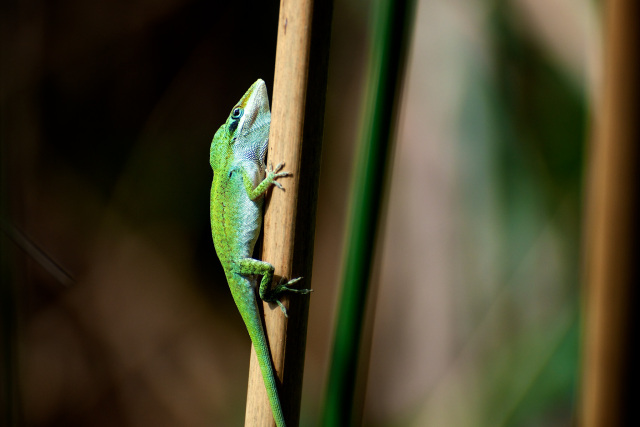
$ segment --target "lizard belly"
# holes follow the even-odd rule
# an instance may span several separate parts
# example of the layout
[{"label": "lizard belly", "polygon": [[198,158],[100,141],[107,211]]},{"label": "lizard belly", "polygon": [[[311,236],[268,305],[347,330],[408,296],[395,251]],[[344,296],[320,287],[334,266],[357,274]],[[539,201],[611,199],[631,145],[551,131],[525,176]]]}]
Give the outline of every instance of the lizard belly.
[{"label": "lizard belly", "polygon": [[244,195],[242,203],[238,206],[237,211],[238,222],[234,228],[236,231],[236,241],[239,242],[244,249],[241,255],[243,257],[251,257],[262,226],[262,200],[258,201],[252,201]]},{"label": "lizard belly", "polygon": [[[242,258],[246,258],[251,256],[262,226],[262,199],[252,201],[247,195],[240,183],[231,179],[223,189],[214,185],[212,189],[212,199],[227,200],[235,200],[234,204],[212,203],[211,216],[212,229],[216,230],[213,234],[214,245],[221,261],[234,262]],[[233,198],[226,198],[224,193],[234,192],[237,196]]]}]

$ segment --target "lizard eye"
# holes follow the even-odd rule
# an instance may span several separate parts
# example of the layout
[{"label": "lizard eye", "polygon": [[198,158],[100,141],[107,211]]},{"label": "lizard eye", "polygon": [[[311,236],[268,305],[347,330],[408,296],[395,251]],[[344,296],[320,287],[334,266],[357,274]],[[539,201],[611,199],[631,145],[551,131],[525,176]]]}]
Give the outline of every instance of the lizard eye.
[{"label": "lizard eye", "polygon": [[231,117],[234,119],[239,119],[243,114],[243,109],[239,107],[236,107],[232,112]]}]

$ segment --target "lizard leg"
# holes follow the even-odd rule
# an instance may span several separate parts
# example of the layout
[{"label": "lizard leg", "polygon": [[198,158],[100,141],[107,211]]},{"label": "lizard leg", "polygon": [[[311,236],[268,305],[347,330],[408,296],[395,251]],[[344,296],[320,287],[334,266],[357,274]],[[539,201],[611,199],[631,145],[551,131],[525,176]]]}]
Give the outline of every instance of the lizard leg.
[{"label": "lizard leg", "polygon": [[275,288],[270,289],[270,284],[273,278],[274,272],[274,267],[269,263],[251,258],[243,258],[239,264],[241,274],[246,274],[261,275],[262,277],[259,289],[259,295],[262,300],[271,303],[277,303],[287,318],[287,310],[280,300],[281,293],[290,292],[306,294],[312,291],[309,289],[296,289],[289,286],[297,282],[303,278],[300,277],[287,281],[283,278]]},{"label": "lizard leg", "polygon": [[244,186],[248,196],[252,200],[254,200],[265,193],[271,185],[274,185],[283,190],[284,190],[283,186],[275,179],[282,177],[291,176],[291,173],[287,172],[278,172],[284,165],[284,163],[279,163],[274,170],[271,166],[266,171],[266,177],[253,189],[253,182],[246,173],[242,172]]}]

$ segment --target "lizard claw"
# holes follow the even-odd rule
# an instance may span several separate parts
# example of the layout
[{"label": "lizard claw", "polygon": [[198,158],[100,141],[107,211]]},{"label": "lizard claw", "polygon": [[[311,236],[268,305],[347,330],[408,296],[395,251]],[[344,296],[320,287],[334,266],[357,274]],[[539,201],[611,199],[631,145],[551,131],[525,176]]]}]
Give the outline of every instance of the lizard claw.
[{"label": "lizard claw", "polygon": [[279,300],[275,300],[282,311],[285,317],[288,318],[288,312],[286,308],[283,303]]},{"label": "lizard claw", "polygon": [[277,165],[274,170],[272,163],[269,163],[269,165],[266,171],[268,174],[272,174],[275,176],[287,176],[292,174],[289,172],[278,172],[283,168],[284,164],[285,163],[281,163]]}]

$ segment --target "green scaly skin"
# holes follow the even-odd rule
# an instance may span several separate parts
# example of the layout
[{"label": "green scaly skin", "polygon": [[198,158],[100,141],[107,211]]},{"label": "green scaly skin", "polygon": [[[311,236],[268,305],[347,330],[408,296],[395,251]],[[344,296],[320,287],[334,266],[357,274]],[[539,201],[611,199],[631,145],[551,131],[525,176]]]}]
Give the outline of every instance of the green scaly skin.
[{"label": "green scaly skin", "polygon": [[280,164],[274,169],[266,169],[264,161],[267,149],[270,125],[270,111],[265,82],[259,79],[249,89],[232,110],[227,120],[216,133],[211,144],[210,163],[214,173],[211,191],[210,208],[212,235],[215,248],[224,270],[234,300],[245,323],[256,352],[275,421],[278,427],[285,426],[284,416],[278,396],[275,374],[258,307],[256,293],[257,277],[262,276],[258,290],[261,300],[278,303],[286,317],[286,311],[279,298],[283,292],[307,293],[311,290],[292,289],[288,286],[296,282],[301,278],[277,285],[274,289],[269,289],[274,273],[274,267],[269,263],[251,258],[261,228],[264,193],[273,185],[282,189],[281,184],[274,180],[280,177],[291,176],[289,172],[278,172],[284,164]]}]

